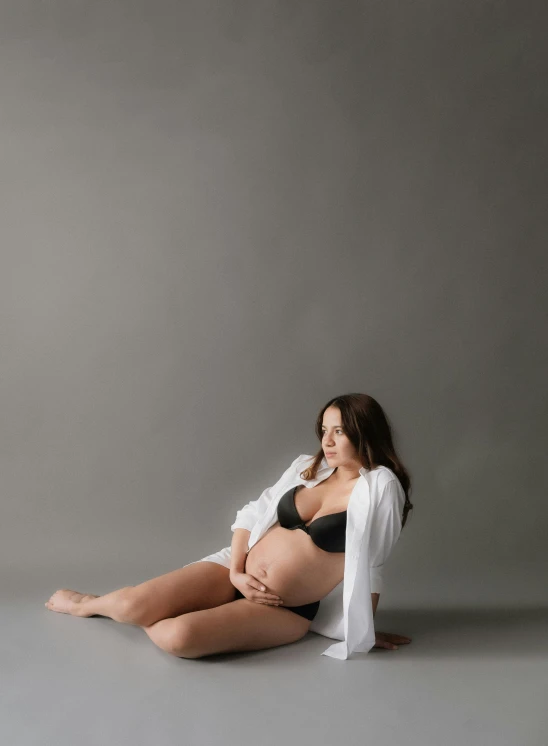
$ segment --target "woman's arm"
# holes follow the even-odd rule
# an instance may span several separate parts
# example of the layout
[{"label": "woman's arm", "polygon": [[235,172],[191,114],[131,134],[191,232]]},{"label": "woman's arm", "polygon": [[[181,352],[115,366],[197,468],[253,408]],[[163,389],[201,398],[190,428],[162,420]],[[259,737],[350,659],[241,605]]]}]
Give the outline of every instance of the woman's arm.
[{"label": "woman's arm", "polygon": [[382,573],[384,564],[390,555],[401,534],[402,522],[402,513],[405,500],[405,494],[397,478],[392,478],[382,489],[381,494],[373,515],[373,522],[371,527],[369,551],[370,571],[370,583],[372,593],[380,593],[383,589],[383,580]]},{"label": "woman's arm", "polygon": [[[376,512],[371,537],[370,556],[371,560],[370,571],[371,586],[378,590],[371,593],[373,613],[374,618],[382,587],[382,566],[392,551],[401,533],[402,513],[405,496],[400,483],[396,480],[392,480],[384,488],[379,505]],[[376,641],[374,648],[397,649],[400,644],[410,644],[411,638],[406,636],[392,633],[385,633],[375,630]]]},{"label": "woman's arm", "polygon": [[244,572],[248,543],[250,532],[249,530],[242,528],[234,529],[231,545],[231,555],[230,574]]}]

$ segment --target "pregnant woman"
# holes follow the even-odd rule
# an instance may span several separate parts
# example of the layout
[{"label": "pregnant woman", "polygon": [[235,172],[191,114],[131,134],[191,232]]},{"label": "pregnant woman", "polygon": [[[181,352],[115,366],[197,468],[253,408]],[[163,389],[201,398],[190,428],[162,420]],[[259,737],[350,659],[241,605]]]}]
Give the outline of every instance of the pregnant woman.
[{"label": "pregnant woman", "polygon": [[178,569],[135,586],[128,586],[102,596],[87,595],[66,589],[56,591],[45,605],[48,609],[81,617],[106,616],[120,622],[140,626],[159,648],[178,657],[195,658],[226,652],[256,650],[297,642],[310,630],[340,641],[321,653],[345,661],[354,652],[368,652],[372,647],[395,648],[412,640],[407,636],[375,632],[373,620],[382,586],[382,567],[397,542],[412,504],[409,499],[410,477],[395,451],[390,424],[378,401],[365,394],[346,394],[330,400],[318,414],[315,430],[321,445],[316,455],[299,455],[275,484],[237,512],[231,545]]}]

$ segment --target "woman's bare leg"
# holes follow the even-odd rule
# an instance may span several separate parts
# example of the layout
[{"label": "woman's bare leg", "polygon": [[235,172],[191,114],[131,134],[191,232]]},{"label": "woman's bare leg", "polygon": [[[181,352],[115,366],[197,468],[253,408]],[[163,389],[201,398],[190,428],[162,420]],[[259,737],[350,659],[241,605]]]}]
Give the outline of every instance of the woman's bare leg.
[{"label": "woman's bare leg", "polygon": [[82,617],[98,615],[110,617],[116,621],[141,626],[148,626],[160,620],[177,616],[189,612],[215,607],[234,600],[235,589],[230,580],[228,568],[210,561],[200,561],[178,569],[135,586],[128,586],[102,596],[85,595],[66,589],[56,591],[45,605],[51,610]]},{"label": "woman's bare leg", "polygon": [[[96,615],[106,616],[118,621],[124,621],[123,606],[127,597],[127,592],[132,586],[128,586],[102,596],[97,596],[90,594],[84,594],[68,589],[61,589],[56,591],[45,604],[49,610],[81,617],[88,617]],[[88,605],[91,600],[97,605],[93,609]]]}]

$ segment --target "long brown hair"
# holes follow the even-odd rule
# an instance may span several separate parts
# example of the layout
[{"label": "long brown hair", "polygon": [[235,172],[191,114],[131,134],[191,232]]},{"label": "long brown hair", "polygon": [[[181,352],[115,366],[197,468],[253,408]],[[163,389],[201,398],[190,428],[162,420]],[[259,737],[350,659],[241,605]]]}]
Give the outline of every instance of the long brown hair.
[{"label": "long brown hair", "polygon": [[[402,529],[406,522],[408,513],[414,507],[409,498],[411,490],[411,482],[409,474],[395,450],[392,429],[389,419],[379,403],[370,395],[359,393],[352,393],[335,397],[326,403],[318,414],[315,426],[316,437],[322,442],[323,414],[329,406],[336,406],[341,411],[342,425],[345,433],[358,452],[361,463],[369,471],[380,465],[386,466],[394,472],[403,487],[405,498],[402,520]],[[317,471],[324,457],[324,450],[320,448],[310,466],[300,474],[301,478],[308,480],[315,479]]]}]

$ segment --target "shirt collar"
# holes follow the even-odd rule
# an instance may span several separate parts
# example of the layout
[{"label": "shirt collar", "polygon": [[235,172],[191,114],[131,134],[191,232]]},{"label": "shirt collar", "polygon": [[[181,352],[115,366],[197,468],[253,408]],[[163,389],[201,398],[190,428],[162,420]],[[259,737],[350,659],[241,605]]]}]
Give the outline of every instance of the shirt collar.
[{"label": "shirt collar", "polygon": [[[307,482],[304,482],[306,486],[312,487],[324,480],[334,472],[335,467],[330,467],[327,462],[327,460],[324,456],[321,461],[316,474],[316,478]],[[359,468],[359,474],[365,479],[367,478],[368,470],[364,467]]]},{"label": "shirt collar", "polygon": [[[330,467],[327,462],[327,458],[323,457],[318,469],[318,473],[326,471],[333,472],[336,467]],[[368,474],[368,470],[364,467],[359,468],[359,474],[365,477]]]}]

